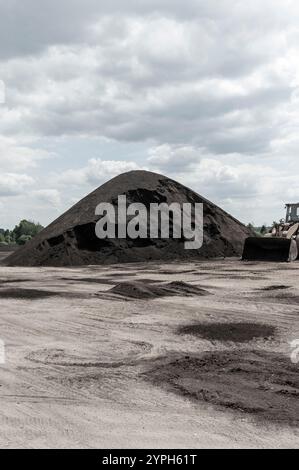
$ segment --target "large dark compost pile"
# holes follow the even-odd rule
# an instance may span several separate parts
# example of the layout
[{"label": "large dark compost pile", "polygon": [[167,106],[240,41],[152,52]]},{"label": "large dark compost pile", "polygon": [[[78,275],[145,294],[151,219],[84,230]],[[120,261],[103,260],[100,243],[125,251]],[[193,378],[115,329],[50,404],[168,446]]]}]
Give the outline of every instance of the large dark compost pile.
[{"label": "large dark compost pile", "polygon": [[[79,202],[47,227],[32,240],[7,258],[4,263],[11,266],[71,266],[93,264],[102,264],[156,260],[191,259],[205,259],[219,257],[240,256],[245,238],[251,234],[250,230],[237,220],[215,205],[190,189],[171,179],[155,173],[144,171],[132,171],[117,176],[101,186]],[[126,195],[128,203],[140,202],[149,207],[149,203],[204,203],[204,245],[199,249],[188,250],[184,248],[184,238],[154,239],[149,238],[125,239],[98,239],[95,234],[95,224],[100,217],[95,215],[95,207],[101,202],[109,202],[117,205],[119,195]]]}]

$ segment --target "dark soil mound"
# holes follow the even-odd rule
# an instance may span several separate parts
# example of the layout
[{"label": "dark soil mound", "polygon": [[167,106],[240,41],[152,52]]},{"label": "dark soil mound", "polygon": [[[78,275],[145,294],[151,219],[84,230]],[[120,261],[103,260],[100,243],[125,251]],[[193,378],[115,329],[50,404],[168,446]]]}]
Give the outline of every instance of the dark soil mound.
[{"label": "dark soil mound", "polygon": [[0,253],[4,253],[11,252],[15,251],[18,247],[18,245],[0,245]]},{"label": "dark soil mound", "polygon": [[221,341],[246,342],[258,338],[267,339],[273,337],[275,330],[274,326],[256,323],[243,323],[204,323],[188,325],[179,328],[178,333],[181,334],[188,334],[197,336],[204,339]]},{"label": "dark soil mound", "polygon": [[[47,266],[88,265],[157,260],[192,259],[237,256],[241,254],[245,238],[252,234],[250,230],[234,218],[212,203],[183,185],[162,175],[145,171],[134,171],[122,174],[106,183],[83,199],[37,235],[34,239],[5,259],[5,264],[12,266]],[[185,249],[185,237],[175,239],[149,238],[132,240],[128,237],[124,239],[106,239],[102,240],[96,237],[95,230],[95,225],[99,218],[95,213],[96,206],[102,202],[112,203],[117,208],[118,195],[126,195],[128,204],[137,202],[143,203],[148,209],[151,203],[191,203],[204,203],[204,245],[199,249]]]},{"label": "dark soil mound", "polygon": [[120,296],[133,299],[152,299],[160,297],[169,296],[201,296],[210,294],[205,290],[195,286],[182,282],[173,282],[159,285],[146,282],[134,281],[136,282],[127,282],[119,283],[107,292]]},{"label": "dark soil mound", "polygon": [[293,426],[299,426],[299,381],[298,366],[291,363],[290,359],[280,354],[271,353],[264,351],[241,351],[222,351],[211,353],[207,353],[201,356],[190,356],[170,361],[165,357],[164,363],[143,375],[146,379],[157,385],[165,387],[171,391],[195,402],[205,402],[225,409],[234,410],[241,413],[251,415],[255,418]]}]

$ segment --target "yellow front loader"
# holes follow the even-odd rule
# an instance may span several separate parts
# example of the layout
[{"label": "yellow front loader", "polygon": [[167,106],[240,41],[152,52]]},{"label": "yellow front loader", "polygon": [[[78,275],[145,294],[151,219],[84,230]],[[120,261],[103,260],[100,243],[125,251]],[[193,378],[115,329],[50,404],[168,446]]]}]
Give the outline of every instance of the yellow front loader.
[{"label": "yellow front loader", "polygon": [[263,237],[250,237],[246,239],[243,251],[242,259],[248,261],[285,261],[289,262],[294,261],[298,258],[299,250],[299,203],[286,204],[286,220],[282,219],[279,224],[275,224],[270,232]]}]

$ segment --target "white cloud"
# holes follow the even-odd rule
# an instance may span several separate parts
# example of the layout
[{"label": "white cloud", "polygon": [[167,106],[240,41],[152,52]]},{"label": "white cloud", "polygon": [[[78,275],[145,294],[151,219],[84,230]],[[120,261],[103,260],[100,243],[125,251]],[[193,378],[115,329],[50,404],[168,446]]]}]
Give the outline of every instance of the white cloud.
[{"label": "white cloud", "polygon": [[23,170],[32,168],[36,167],[39,161],[53,156],[52,154],[44,149],[31,147],[30,145],[30,141],[20,139],[20,141],[12,137],[8,137],[0,136],[0,163],[2,171],[6,170],[10,171]]},{"label": "white cloud", "polygon": [[68,170],[61,174],[57,179],[60,184],[69,186],[70,185],[76,186],[79,185],[96,186],[117,175],[124,172],[140,169],[135,162],[123,161],[106,161],[99,159],[92,158],[88,162],[87,166],[79,169]]},{"label": "white cloud", "polygon": [[61,204],[61,197],[60,192],[56,189],[40,189],[32,192],[31,195],[33,198],[37,198],[38,201],[45,205],[50,205],[54,207],[55,208],[60,208]]},{"label": "white cloud", "polygon": [[169,144],[163,144],[149,149],[148,154],[149,154],[148,159],[149,164],[163,172],[171,174],[176,174],[183,170],[185,172],[192,171],[193,165],[191,164],[196,164],[200,159],[203,152],[200,148],[196,148],[190,145],[184,145],[173,146]]},{"label": "white cloud", "polygon": [[168,175],[193,189],[203,196],[211,200],[221,206],[244,222],[253,221],[261,224],[265,222],[271,223],[272,219],[284,217],[284,202],[295,201],[299,200],[299,193],[297,189],[297,176],[299,169],[299,163],[297,158],[292,160],[292,168],[296,170],[294,174],[290,174],[287,167],[282,171],[280,159],[276,160],[265,154],[261,163],[257,164],[254,158],[245,162],[243,154],[220,155],[216,157],[212,154],[207,154],[201,148],[164,145],[149,150],[148,163],[154,170]]},{"label": "white cloud", "polygon": [[23,194],[26,198],[26,192],[27,188],[31,186],[34,182],[33,178],[25,174],[7,173],[0,173],[0,197],[7,196],[14,196],[19,194]]},{"label": "white cloud", "polygon": [[0,82],[0,104],[4,104],[5,102],[5,85],[3,81],[1,79]]}]

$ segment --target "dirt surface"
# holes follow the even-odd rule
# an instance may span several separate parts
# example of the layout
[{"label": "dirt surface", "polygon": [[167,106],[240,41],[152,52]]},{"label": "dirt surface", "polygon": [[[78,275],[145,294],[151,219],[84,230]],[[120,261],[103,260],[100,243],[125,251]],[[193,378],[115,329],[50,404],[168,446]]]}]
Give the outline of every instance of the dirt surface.
[{"label": "dirt surface", "polygon": [[[210,447],[299,448],[298,399],[299,364],[292,364],[290,342],[299,338],[299,303],[294,300],[299,298],[299,263],[287,264],[247,263],[229,259],[220,261],[148,263],[70,268],[14,268],[0,267],[0,338],[5,342],[6,362],[0,365],[0,448],[100,447],[111,448],[193,448]],[[193,294],[166,295],[147,298],[131,297],[111,292],[115,286],[131,286],[138,282],[142,289],[165,286],[194,289]],[[30,298],[32,292],[51,292],[56,295],[41,298],[38,294]],[[198,289],[205,291],[210,295],[193,295]],[[289,289],[274,289],[270,286],[283,286]],[[26,299],[18,294],[30,291]],[[11,288],[16,295],[6,296]]]},{"label": "dirt surface", "polygon": [[[252,235],[252,231],[230,215],[214,204],[193,191],[177,182],[162,175],[146,171],[132,171],[120,175],[106,183],[87,196],[52,223],[29,242],[7,258],[5,262],[12,266],[75,266],[134,262],[139,261],[186,259],[206,259],[220,257],[228,257],[241,255],[245,238]],[[118,238],[118,223],[115,224],[116,238],[98,239],[95,233],[95,225],[100,217],[95,215],[96,206],[101,203],[111,203],[115,209],[115,214],[118,215],[118,199],[119,195],[125,195],[128,205],[132,203],[143,203],[149,212],[150,204],[179,204],[182,210],[182,205],[188,203],[194,208],[194,204],[203,202],[204,245],[199,249],[185,249],[186,240],[181,229],[181,238],[172,238],[173,222],[172,212],[170,216],[170,238],[161,238],[161,226],[158,238],[150,238],[150,216],[147,217],[147,238]],[[195,224],[193,215],[192,224]]]}]

